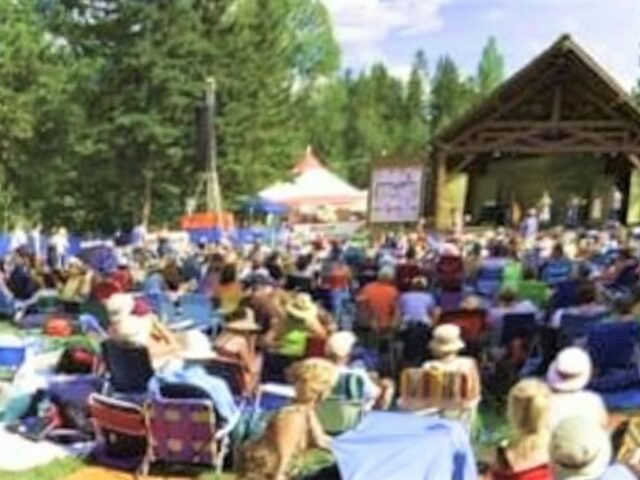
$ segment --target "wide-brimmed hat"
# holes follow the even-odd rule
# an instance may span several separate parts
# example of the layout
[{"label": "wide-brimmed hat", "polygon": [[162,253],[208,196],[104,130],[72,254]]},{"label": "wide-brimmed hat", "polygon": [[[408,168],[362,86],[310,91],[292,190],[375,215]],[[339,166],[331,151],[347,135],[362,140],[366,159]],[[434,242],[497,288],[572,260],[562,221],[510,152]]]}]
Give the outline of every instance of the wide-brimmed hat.
[{"label": "wide-brimmed hat", "polygon": [[457,353],[465,347],[465,343],[461,338],[461,330],[457,325],[449,324],[445,324],[435,328],[431,342],[429,343],[429,347],[433,354],[438,356],[447,355],[453,353]]},{"label": "wide-brimmed hat", "polygon": [[286,308],[287,313],[296,318],[308,321],[313,321],[317,319],[318,313],[318,309],[310,295],[306,293],[297,293],[287,305]]},{"label": "wide-brimmed hat", "polygon": [[325,349],[327,355],[339,358],[344,358],[349,357],[353,348],[357,341],[357,337],[350,331],[340,331],[331,335],[327,341]]},{"label": "wide-brimmed hat", "polygon": [[237,332],[259,332],[261,329],[260,325],[256,322],[254,312],[248,308],[244,308],[240,317],[233,314],[228,318],[223,326],[224,329]]},{"label": "wide-brimmed hat", "polygon": [[109,315],[110,319],[114,320],[117,318],[121,318],[132,313],[135,307],[135,299],[132,294],[124,293],[114,293],[105,301],[105,306]]},{"label": "wide-brimmed hat", "polygon": [[216,357],[215,353],[212,349],[211,343],[208,338],[203,332],[196,330],[190,330],[185,332],[179,337],[179,341],[183,349],[179,356],[183,359],[196,361],[201,360],[208,360]]},{"label": "wide-brimmed hat", "polygon": [[611,460],[612,450],[609,436],[593,418],[576,416],[561,421],[552,434],[550,453],[556,475],[559,480],[592,480],[600,478],[605,472]]},{"label": "wide-brimmed hat", "polygon": [[591,377],[592,369],[592,363],[588,354],[580,348],[576,347],[569,347],[561,351],[557,356],[549,368],[547,375],[547,382],[554,390],[564,392],[578,391],[584,388],[588,383]]}]

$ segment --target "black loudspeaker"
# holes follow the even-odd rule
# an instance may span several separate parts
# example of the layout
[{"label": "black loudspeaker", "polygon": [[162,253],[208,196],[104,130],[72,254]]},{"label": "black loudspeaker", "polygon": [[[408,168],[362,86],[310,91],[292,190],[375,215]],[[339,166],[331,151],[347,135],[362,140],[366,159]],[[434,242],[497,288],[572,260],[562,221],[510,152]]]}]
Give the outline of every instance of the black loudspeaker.
[{"label": "black loudspeaker", "polygon": [[198,167],[203,170],[207,169],[210,162],[211,148],[211,112],[206,104],[199,104],[195,109],[196,141],[196,159]]}]

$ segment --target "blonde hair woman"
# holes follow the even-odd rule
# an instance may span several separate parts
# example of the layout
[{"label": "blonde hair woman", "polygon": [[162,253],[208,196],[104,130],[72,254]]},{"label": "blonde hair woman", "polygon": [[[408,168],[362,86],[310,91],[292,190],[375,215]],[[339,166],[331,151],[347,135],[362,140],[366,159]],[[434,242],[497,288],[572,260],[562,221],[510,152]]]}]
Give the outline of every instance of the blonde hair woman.
[{"label": "blonde hair woman", "polygon": [[293,403],[279,411],[270,421],[263,436],[254,442],[250,442],[240,450],[238,462],[240,480],[286,480],[290,478],[290,472],[295,469],[295,460],[308,449],[315,447],[323,449],[329,449],[329,438],[324,431],[315,413],[316,405],[329,395],[338,379],[338,368],[326,359],[312,358],[295,364],[290,371],[295,389],[295,397]]},{"label": "blonde hair woman", "polygon": [[549,448],[551,435],[549,417],[549,411],[551,392],[547,385],[536,379],[525,379],[516,384],[510,391],[508,398],[507,417],[514,434],[512,439],[498,447],[496,459],[493,470],[493,479],[498,480],[511,480],[531,478],[538,480],[549,480],[553,479],[549,463]]}]

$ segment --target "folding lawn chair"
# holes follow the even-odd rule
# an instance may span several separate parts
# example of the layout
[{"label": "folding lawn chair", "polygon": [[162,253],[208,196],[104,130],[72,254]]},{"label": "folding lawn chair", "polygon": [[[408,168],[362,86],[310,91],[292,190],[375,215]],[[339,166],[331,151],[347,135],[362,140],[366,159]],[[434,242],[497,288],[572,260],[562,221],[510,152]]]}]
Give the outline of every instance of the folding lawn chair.
[{"label": "folding lawn chair", "polygon": [[89,398],[89,409],[98,439],[97,447],[92,454],[94,459],[108,464],[126,462],[129,467],[136,467],[140,465],[144,458],[147,448],[147,430],[142,408],[136,404],[93,393]]},{"label": "folding lawn chair", "polygon": [[579,346],[584,344],[591,329],[604,321],[606,316],[605,314],[587,315],[570,314],[566,313],[562,315],[560,325],[560,337],[561,345],[566,346],[575,345]]},{"label": "folding lawn chair", "polygon": [[134,397],[146,395],[148,382],[154,374],[153,368],[149,352],[146,347],[119,340],[107,339],[101,343],[102,354],[107,374],[109,388],[115,394],[119,394]]},{"label": "folding lawn chair", "polygon": [[144,474],[148,473],[150,465],[158,461],[181,464],[210,466],[214,466],[217,473],[221,473],[225,457],[228,451],[230,430],[236,425],[231,424],[222,429],[217,426],[215,408],[210,399],[198,398],[170,398],[164,395],[170,393],[165,389],[161,389],[162,395],[152,399],[146,404],[145,411],[146,423],[149,434],[149,446],[142,470]]}]

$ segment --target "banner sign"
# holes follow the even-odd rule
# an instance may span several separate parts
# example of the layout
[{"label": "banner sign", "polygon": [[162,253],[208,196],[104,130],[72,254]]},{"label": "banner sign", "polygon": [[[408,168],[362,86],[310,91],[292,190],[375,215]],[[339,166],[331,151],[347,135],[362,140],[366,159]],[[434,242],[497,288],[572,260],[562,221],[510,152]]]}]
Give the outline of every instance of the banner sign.
[{"label": "banner sign", "polygon": [[348,239],[352,237],[361,229],[365,227],[365,222],[337,222],[335,223],[299,224],[297,224],[292,227],[294,236],[300,237],[307,239],[320,237],[334,239]]},{"label": "banner sign", "polygon": [[423,165],[417,164],[401,164],[399,165],[386,165],[373,168],[369,193],[369,219],[371,223],[414,223],[419,221],[423,214],[425,175],[425,169]]}]

